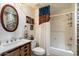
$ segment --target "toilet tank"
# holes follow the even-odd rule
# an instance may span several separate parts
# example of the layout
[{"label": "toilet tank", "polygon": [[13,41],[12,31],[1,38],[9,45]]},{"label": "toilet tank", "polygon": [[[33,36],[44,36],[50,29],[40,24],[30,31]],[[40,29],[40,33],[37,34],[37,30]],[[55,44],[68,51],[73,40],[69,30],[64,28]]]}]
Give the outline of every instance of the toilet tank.
[{"label": "toilet tank", "polygon": [[34,39],[31,43],[32,49],[36,47],[36,41]]}]

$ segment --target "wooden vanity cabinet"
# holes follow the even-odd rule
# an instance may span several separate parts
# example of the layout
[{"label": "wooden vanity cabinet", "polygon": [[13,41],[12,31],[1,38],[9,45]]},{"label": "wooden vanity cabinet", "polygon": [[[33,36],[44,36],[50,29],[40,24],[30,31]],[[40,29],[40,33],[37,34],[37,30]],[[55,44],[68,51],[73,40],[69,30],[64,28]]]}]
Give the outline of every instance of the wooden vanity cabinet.
[{"label": "wooden vanity cabinet", "polygon": [[18,47],[5,52],[0,55],[4,56],[31,56],[31,52],[32,54],[31,49],[31,42],[30,42],[28,43],[27,43]]},{"label": "wooden vanity cabinet", "polygon": [[20,55],[19,51],[20,53],[20,49],[16,49],[14,50],[3,53],[6,54],[3,56],[19,56]]}]

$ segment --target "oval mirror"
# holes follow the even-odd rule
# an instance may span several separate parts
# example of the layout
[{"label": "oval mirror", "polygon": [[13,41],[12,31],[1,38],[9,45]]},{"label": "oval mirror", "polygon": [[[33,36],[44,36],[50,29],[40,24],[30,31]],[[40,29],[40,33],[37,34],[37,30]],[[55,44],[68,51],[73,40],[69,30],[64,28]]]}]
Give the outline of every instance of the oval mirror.
[{"label": "oval mirror", "polygon": [[18,21],[19,23],[18,18],[18,14],[16,10],[13,6],[9,5],[5,5],[5,7],[4,5],[1,11],[1,21],[3,28],[7,31],[12,32],[16,30],[18,26]]}]

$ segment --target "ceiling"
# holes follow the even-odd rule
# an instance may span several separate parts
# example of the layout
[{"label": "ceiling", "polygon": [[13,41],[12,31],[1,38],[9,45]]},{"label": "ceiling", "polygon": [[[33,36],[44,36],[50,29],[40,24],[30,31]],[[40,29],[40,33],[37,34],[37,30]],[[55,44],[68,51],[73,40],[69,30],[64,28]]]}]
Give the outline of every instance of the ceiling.
[{"label": "ceiling", "polygon": [[28,3],[23,5],[28,5],[35,9],[43,7],[48,5],[52,6],[50,8],[50,12],[54,14],[58,13],[63,10],[70,8],[75,4],[72,3]]},{"label": "ceiling", "polygon": [[72,6],[75,4],[67,3],[55,3],[51,5],[51,9],[50,10],[52,14],[54,14],[62,12],[62,11],[67,9],[72,8]]}]

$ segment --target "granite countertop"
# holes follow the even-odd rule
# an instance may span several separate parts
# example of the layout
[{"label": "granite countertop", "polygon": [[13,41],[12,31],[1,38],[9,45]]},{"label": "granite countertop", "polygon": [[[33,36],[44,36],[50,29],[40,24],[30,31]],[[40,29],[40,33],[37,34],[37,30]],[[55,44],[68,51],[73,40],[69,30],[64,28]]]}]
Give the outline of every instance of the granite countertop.
[{"label": "granite countertop", "polygon": [[22,40],[14,42],[4,46],[0,46],[0,54],[2,54],[2,53],[12,49],[24,44],[31,42],[31,40],[29,40],[25,39],[27,40],[23,39]]}]

